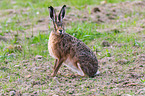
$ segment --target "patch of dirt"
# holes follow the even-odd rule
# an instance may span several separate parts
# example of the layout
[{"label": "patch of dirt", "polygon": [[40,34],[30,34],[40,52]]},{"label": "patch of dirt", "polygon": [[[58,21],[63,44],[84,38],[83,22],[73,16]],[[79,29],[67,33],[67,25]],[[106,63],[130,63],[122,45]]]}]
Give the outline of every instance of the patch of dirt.
[{"label": "patch of dirt", "polygon": [[3,21],[10,17],[11,18],[16,15],[18,14],[22,14],[28,11],[29,9],[30,8],[26,8],[22,9],[12,9],[0,10],[0,21],[3,20]]},{"label": "patch of dirt", "polygon": [[[125,91],[125,93],[130,92],[134,92],[138,95],[143,95],[144,93],[144,89],[145,85],[144,85],[140,83],[140,79],[145,79],[145,74],[143,74],[145,66],[143,67],[139,67],[139,65],[134,66],[130,66],[130,68],[126,68],[126,67],[122,65],[122,66],[114,64],[110,64],[112,63],[112,57],[102,59],[105,61],[105,59],[107,63],[105,65],[101,60],[99,64],[101,66],[99,70],[101,71],[101,75],[94,77],[96,78],[89,78],[69,75],[74,73],[64,66],[61,67],[57,75],[57,77],[50,77],[51,72],[53,65],[51,65],[53,61],[44,61],[46,60],[34,62],[33,59],[27,60],[25,60],[19,63],[23,63],[19,66],[20,68],[15,67],[18,71],[19,69],[19,73],[10,73],[10,75],[17,75],[19,74],[21,78],[18,78],[16,81],[18,88],[23,88],[23,91],[22,89],[18,89],[8,88],[6,93],[4,95],[14,94],[31,95],[39,95],[42,93],[44,93],[48,95],[67,95],[65,94],[74,95],[87,95],[83,93],[85,92],[84,91],[89,93],[92,94],[96,94],[101,95],[99,94],[108,95],[113,93],[111,92],[115,92],[115,94],[119,95],[123,95]],[[6,82],[3,79],[2,82]],[[42,57],[40,56],[35,56],[38,57]],[[40,64],[38,66],[37,62],[38,63]],[[41,88],[45,88],[46,89],[41,89]]]}]

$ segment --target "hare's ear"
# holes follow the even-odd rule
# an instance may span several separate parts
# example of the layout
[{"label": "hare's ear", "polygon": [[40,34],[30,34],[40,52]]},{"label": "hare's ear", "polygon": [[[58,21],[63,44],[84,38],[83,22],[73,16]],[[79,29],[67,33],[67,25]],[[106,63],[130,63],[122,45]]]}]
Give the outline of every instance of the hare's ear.
[{"label": "hare's ear", "polygon": [[58,19],[59,21],[63,21],[61,20],[63,19],[65,15],[65,11],[66,5],[63,5],[63,6],[59,14]]},{"label": "hare's ear", "polygon": [[50,12],[50,17],[54,22],[56,19],[56,14],[54,8],[52,6],[48,7],[48,8]]}]

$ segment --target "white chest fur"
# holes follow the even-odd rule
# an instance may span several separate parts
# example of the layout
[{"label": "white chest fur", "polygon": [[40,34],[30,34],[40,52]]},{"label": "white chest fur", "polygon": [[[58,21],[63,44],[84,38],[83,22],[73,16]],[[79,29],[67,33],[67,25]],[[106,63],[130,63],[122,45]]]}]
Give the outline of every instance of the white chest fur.
[{"label": "white chest fur", "polygon": [[51,31],[49,38],[48,44],[48,48],[50,55],[51,56],[56,59],[57,57],[54,55],[53,50],[54,42],[52,34],[52,33]]}]

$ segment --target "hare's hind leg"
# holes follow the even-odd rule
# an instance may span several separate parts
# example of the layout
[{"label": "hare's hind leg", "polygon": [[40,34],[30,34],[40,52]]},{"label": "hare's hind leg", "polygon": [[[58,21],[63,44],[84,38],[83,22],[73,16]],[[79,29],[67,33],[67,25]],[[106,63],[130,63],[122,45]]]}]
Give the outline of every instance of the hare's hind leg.
[{"label": "hare's hind leg", "polygon": [[81,68],[80,64],[77,62],[71,62],[71,60],[67,59],[64,64],[70,69],[74,72],[78,72],[76,73],[81,76],[85,76],[85,75],[82,69]]},{"label": "hare's hind leg", "polygon": [[83,76],[85,76],[85,75],[80,65],[80,63],[77,63],[78,69],[80,69],[76,72],[80,75]]},{"label": "hare's hind leg", "polygon": [[54,72],[50,75],[54,77],[54,75],[55,77],[57,73],[62,64],[64,60],[63,59],[59,59],[57,60],[56,58],[54,67],[53,71]]}]

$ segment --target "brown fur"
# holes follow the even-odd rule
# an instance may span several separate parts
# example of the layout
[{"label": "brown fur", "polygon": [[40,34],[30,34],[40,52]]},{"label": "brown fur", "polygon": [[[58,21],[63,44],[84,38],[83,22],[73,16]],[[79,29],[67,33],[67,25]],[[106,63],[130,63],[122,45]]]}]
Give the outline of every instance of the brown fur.
[{"label": "brown fur", "polygon": [[[67,63],[71,65],[70,67],[74,67],[74,68],[79,70],[81,73],[81,69],[83,71],[84,75],[88,75],[90,77],[96,76],[95,75],[98,69],[98,61],[96,57],[92,51],[91,51],[89,47],[80,40],[66,33],[64,33],[64,29],[62,25],[61,27],[56,23],[58,22],[54,22],[55,26],[54,31],[51,32],[49,39],[48,48],[51,56],[55,58],[55,63],[53,71],[52,76],[55,76],[57,73],[62,64],[63,63]],[[63,29],[63,33],[61,34],[59,34],[60,27],[61,29]]]}]

